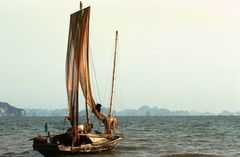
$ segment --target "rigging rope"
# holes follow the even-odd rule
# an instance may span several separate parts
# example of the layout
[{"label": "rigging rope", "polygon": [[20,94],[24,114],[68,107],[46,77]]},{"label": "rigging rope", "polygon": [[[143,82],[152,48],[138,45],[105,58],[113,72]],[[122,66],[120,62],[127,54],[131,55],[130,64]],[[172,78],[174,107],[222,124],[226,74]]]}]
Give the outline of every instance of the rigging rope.
[{"label": "rigging rope", "polygon": [[91,47],[90,48],[90,56],[92,63],[94,75],[96,85],[97,89],[98,97],[101,104],[102,104],[101,96],[99,90],[99,86],[98,85],[96,73],[94,63],[92,54]]}]

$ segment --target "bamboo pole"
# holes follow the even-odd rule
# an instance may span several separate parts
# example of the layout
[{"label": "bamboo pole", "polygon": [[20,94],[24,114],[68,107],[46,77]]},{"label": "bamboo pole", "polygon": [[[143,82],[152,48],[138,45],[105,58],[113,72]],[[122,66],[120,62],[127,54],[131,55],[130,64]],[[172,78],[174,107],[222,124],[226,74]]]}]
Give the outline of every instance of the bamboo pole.
[{"label": "bamboo pole", "polygon": [[112,115],[112,107],[114,92],[115,78],[116,64],[116,60],[117,48],[118,44],[117,46],[118,40],[118,31],[116,31],[115,42],[114,58],[113,68],[112,83],[111,90],[111,94],[110,103],[109,112],[108,116],[111,117]]}]

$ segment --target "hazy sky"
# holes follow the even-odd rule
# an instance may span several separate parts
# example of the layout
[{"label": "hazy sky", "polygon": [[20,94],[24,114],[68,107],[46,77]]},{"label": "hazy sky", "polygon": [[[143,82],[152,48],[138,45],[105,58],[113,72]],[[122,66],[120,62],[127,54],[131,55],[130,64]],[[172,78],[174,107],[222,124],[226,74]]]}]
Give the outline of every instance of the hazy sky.
[{"label": "hazy sky", "polygon": [[[120,34],[116,99],[114,109],[136,108],[142,105],[156,106],[173,110],[187,110],[221,112],[221,110],[240,111],[240,105],[240,0],[148,0],[144,1],[130,0],[84,0],[84,5],[91,5],[90,47],[93,58],[103,105],[109,105],[110,86],[115,30],[119,30]],[[25,108],[67,108],[67,103],[65,80],[65,65],[69,20],[69,14],[79,10],[79,0],[0,0],[0,9],[0,101],[5,101],[15,106]],[[94,94],[98,102],[99,100],[94,87]]]}]

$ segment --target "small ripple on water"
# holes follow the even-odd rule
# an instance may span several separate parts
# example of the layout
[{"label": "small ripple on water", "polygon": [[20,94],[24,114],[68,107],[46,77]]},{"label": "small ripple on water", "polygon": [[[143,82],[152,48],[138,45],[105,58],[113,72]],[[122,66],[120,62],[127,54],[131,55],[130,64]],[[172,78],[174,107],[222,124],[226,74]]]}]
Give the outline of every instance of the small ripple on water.
[{"label": "small ripple on water", "polygon": [[221,156],[212,155],[204,154],[170,154],[172,155],[167,155],[161,157],[223,157]]},{"label": "small ripple on water", "polygon": [[131,151],[135,151],[140,148],[135,145],[121,145],[117,147],[118,150],[122,150]]}]

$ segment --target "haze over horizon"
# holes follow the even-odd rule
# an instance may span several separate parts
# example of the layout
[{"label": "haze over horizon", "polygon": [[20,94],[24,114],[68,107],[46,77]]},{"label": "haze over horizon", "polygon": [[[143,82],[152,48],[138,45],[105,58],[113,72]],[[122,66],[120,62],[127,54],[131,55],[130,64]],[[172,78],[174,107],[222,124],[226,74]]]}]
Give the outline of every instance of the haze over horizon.
[{"label": "haze over horizon", "polygon": [[[83,0],[84,6],[91,5],[90,34],[90,47],[94,62],[101,98],[98,97],[94,78],[92,82],[95,100],[105,105],[109,104],[111,73],[115,30],[119,30],[119,56],[117,66],[117,87],[114,109],[119,110],[130,108],[137,108],[143,105],[174,110],[210,111],[216,113],[223,110],[240,111],[240,8],[240,0],[200,0],[164,1],[152,0],[146,1],[126,0],[118,1],[104,0],[100,1],[88,0]],[[44,0],[40,1],[32,0],[0,0],[0,16],[1,20],[0,29],[0,64],[0,101],[4,101],[21,108],[67,108],[67,99],[65,81],[65,61],[68,35],[69,15],[79,9],[79,0],[57,0]],[[85,102],[81,98],[81,103]]]}]

